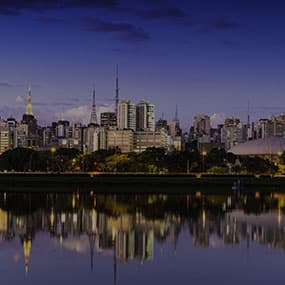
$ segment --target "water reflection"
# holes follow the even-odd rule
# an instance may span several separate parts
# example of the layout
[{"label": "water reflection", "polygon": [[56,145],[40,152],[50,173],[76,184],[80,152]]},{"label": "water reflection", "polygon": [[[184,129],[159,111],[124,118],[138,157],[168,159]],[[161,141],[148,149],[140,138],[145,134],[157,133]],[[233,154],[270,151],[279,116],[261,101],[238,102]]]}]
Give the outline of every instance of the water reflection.
[{"label": "water reflection", "polygon": [[220,247],[238,244],[244,242],[246,247],[250,247],[253,242],[273,248],[285,249],[285,221],[284,217],[285,195],[276,193],[264,194],[259,193],[231,195],[225,194],[208,195],[198,192],[188,195],[105,195],[92,193],[87,194],[77,193],[22,194],[10,193],[0,193],[0,241],[10,243],[15,239],[20,239],[25,266],[25,271],[28,272],[34,243],[38,240],[41,244],[41,233],[45,233],[63,248],[85,254],[89,254],[91,271],[93,267],[94,253],[113,255],[113,277],[116,281],[116,269],[118,263],[125,263],[131,260],[137,260],[142,263],[155,258],[155,247],[166,242],[171,242],[175,253],[181,235],[186,229],[190,236],[189,242],[198,247]]}]

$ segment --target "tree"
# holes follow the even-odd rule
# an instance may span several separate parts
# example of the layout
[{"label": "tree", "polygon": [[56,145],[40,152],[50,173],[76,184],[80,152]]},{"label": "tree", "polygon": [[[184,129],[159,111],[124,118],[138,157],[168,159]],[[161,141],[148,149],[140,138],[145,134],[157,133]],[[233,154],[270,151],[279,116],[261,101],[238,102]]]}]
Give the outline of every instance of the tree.
[{"label": "tree", "polygon": [[241,166],[242,170],[246,170],[249,173],[275,173],[278,169],[278,167],[273,164],[275,163],[273,163],[267,159],[264,159],[260,157],[245,157],[241,159]]},{"label": "tree", "polygon": [[0,157],[0,168],[1,170],[5,170],[12,171],[10,170],[21,171],[27,171],[32,169],[33,168],[33,160],[37,154],[35,150],[28,148],[15,148],[15,149],[4,152]]}]

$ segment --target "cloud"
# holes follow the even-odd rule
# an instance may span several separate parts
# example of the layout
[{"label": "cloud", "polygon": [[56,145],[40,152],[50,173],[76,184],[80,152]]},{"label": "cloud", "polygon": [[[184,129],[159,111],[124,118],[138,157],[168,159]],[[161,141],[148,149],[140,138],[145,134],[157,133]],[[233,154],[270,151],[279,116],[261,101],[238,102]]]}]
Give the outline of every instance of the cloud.
[{"label": "cloud", "polygon": [[[91,107],[88,105],[84,105],[80,106],[64,110],[63,112],[56,112],[54,116],[55,118],[59,120],[61,119],[68,120],[71,122],[80,122],[86,124],[88,124],[90,120],[91,111]],[[114,110],[111,105],[106,105],[102,106],[98,106],[96,109],[98,122],[100,122],[100,114],[103,112],[113,112]]]},{"label": "cloud", "polygon": [[79,8],[90,7],[108,9],[116,9],[119,4],[119,0],[64,0],[66,1],[60,0],[0,0],[0,14],[5,15],[18,15],[21,11],[26,10],[32,10],[36,12],[42,12],[48,10],[56,10],[70,8]]},{"label": "cloud", "polygon": [[211,122],[211,126],[215,128],[216,127],[220,124],[224,124],[225,118],[226,120],[226,115],[223,113],[215,113],[211,115],[210,118]]},{"label": "cloud", "polygon": [[19,104],[23,104],[24,102],[24,98],[21,96],[17,96],[16,99],[16,103]]},{"label": "cloud", "polygon": [[149,34],[142,29],[135,26],[129,23],[121,22],[116,22],[118,23],[108,21],[104,21],[96,18],[84,18],[81,22],[82,31],[83,30],[91,32],[95,32],[115,35],[115,37],[121,40],[126,41],[132,42],[145,41],[150,40],[151,38],[150,34]]},{"label": "cloud", "polygon": [[82,122],[87,123],[90,115],[90,107],[86,105],[84,106],[80,106],[65,110],[62,112],[57,112],[56,111],[55,116],[59,121],[59,119],[63,119],[75,122]]},{"label": "cloud", "polygon": [[233,30],[239,28],[240,26],[239,24],[233,21],[229,20],[225,18],[220,18],[218,19],[209,21],[203,25],[202,26],[200,30],[202,32],[221,31],[229,30]]}]

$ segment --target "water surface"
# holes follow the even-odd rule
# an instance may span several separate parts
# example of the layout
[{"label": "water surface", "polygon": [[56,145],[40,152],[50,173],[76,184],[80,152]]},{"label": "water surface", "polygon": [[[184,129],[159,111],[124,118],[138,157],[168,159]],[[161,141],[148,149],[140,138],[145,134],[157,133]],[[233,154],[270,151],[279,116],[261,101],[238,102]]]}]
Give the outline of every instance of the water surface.
[{"label": "water surface", "polygon": [[281,193],[229,193],[206,194],[201,191],[183,195],[166,195],[162,194],[144,195],[105,195],[89,192],[35,194],[0,193],[0,271],[2,284],[270,284],[280,284],[285,281],[284,269],[285,259],[285,219],[284,215],[285,195]]}]

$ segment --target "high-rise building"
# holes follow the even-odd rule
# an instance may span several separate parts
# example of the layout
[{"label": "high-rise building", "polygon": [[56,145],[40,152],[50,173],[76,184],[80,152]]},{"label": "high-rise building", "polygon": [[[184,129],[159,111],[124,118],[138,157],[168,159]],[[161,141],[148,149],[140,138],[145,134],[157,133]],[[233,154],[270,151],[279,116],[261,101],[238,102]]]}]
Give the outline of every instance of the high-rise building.
[{"label": "high-rise building", "polygon": [[1,154],[6,151],[10,148],[10,143],[9,128],[7,127],[0,127],[0,154]]},{"label": "high-rise building", "polygon": [[107,133],[107,148],[110,149],[119,148],[123,154],[124,153],[132,152],[134,148],[134,134],[133,130],[129,130],[108,130]]},{"label": "high-rise building", "polygon": [[198,138],[204,136],[210,136],[211,125],[210,122],[210,117],[207,115],[202,115],[204,114],[200,115],[194,116],[194,137]]},{"label": "high-rise building", "polygon": [[28,94],[27,101],[26,110],[23,116],[22,121],[23,124],[27,124],[28,126],[28,134],[31,135],[35,135],[37,131],[37,121],[33,114],[32,105],[32,99],[31,92],[31,88],[28,89]]},{"label": "high-rise building", "polygon": [[28,146],[28,125],[24,123],[17,124],[17,128],[16,126],[17,132],[17,146],[20,147],[24,147]]},{"label": "high-rise building", "polygon": [[7,121],[7,126],[9,130],[9,149],[13,149],[17,147],[18,146],[17,141],[18,140],[17,135],[17,131],[16,126],[17,128],[17,123],[16,119],[12,118],[8,118]]},{"label": "high-rise building", "polygon": [[254,129],[256,136],[256,138],[266,138],[270,137],[274,135],[274,125],[272,120],[268,119],[260,119],[255,123],[254,128]]},{"label": "high-rise building", "polygon": [[155,131],[155,106],[147,101],[143,100],[141,100],[136,106],[136,127],[138,131]]},{"label": "high-rise building", "polygon": [[117,120],[116,113],[114,112],[102,112],[100,115],[100,123],[101,127],[108,128],[115,128],[117,125]]},{"label": "high-rise building", "polygon": [[117,125],[119,130],[120,128],[121,130],[125,129],[131,129],[135,131],[136,129],[136,106],[128,100],[123,100],[119,103],[118,110]]},{"label": "high-rise building", "polygon": [[148,148],[154,147],[158,148],[162,148],[166,149],[167,147],[167,133],[165,129],[161,129],[160,131],[138,131],[134,133],[134,151],[138,152],[142,152],[146,150]]},{"label": "high-rise building", "polygon": [[60,120],[57,122],[56,131],[56,136],[59,138],[68,138],[69,136],[69,132],[70,122],[66,120]]},{"label": "high-rise building", "polygon": [[222,133],[221,142],[225,144],[225,149],[227,150],[240,143],[244,142],[246,139],[245,135],[246,133],[247,127],[246,123],[244,126],[240,121],[240,119],[236,118],[227,118],[222,129]]},{"label": "high-rise building", "polygon": [[22,118],[22,124],[27,125],[27,135],[25,139],[25,145],[22,146],[28,146],[32,147],[39,146],[39,137],[38,132],[37,121],[35,117],[34,116],[32,108],[32,101],[31,90],[30,86],[28,90],[28,94],[27,101],[26,110]]},{"label": "high-rise building", "polygon": [[170,137],[174,138],[175,137],[181,136],[182,135],[182,131],[180,127],[180,124],[178,116],[178,108],[176,104],[176,106],[175,114],[174,118],[169,124],[168,128]]},{"label": "high-rise building", "polygon": [[155,131],[161,131],[159,130],[163,129],[167,131],[168,131],[168,125],[167,120],[166,120],[162,118],[161,118],[156,122],[155,127]]},{"label": "high-rise building", "polygon": [[95,124],[90,124],[87,129],[87,138],[86,142],[87,150],[88,153],[91,153],[100,149],[99,134],[99,130],[100,130],[99,126],[93,125]]}]

